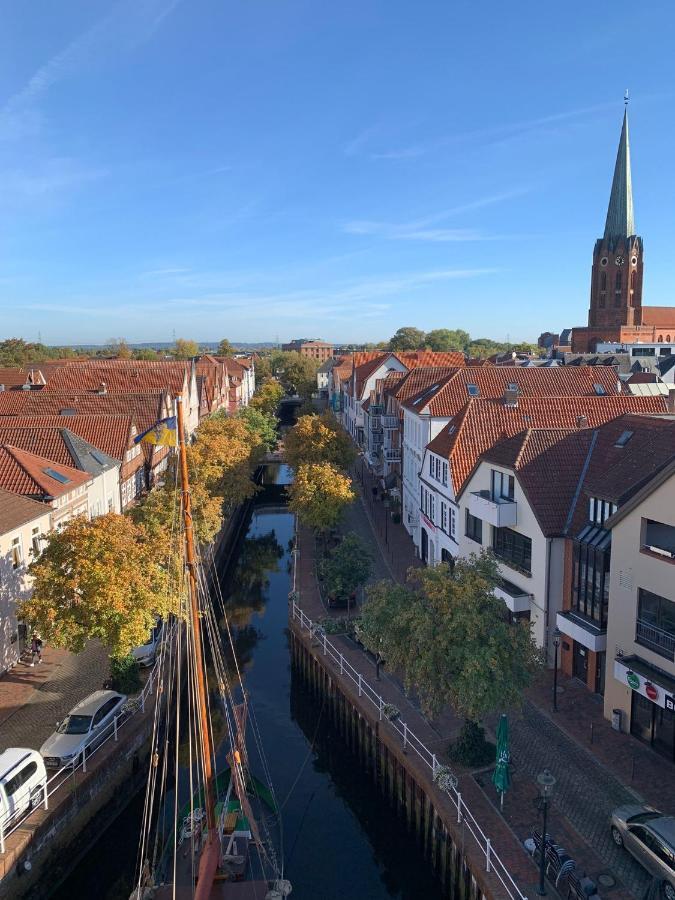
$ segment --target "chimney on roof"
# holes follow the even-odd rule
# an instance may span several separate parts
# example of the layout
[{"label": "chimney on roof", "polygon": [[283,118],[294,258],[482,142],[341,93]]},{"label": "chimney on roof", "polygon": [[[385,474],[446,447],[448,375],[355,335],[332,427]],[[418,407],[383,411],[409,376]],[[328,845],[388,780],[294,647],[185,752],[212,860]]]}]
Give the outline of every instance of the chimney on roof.
[{"label": "chimney on roof", "polygon": [[504,405],[509,408],[518,408],[518,389],[509,387],[504,391]]},{"label": "chimney on roof", "polygon": [[588,419],[586,415],[581,415],[577,417],[577,428],[588,428]]},{"label": "chimney on roof", "polygon": [[97,392],[98,394],[103,395],[107,394],[107,386],[105,382],[101,382],[101,383]]}]

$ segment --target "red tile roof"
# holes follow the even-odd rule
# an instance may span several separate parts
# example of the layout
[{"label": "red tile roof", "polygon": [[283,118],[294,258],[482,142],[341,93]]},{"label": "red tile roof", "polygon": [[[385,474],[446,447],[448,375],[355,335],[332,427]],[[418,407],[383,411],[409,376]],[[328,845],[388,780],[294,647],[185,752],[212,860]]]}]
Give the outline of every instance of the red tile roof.
[{"label": "red tile roof", "polygon": [[460,493],[480,456],[505,437],[513,436],[528,428],[565,428],[596,427],[627,412],[664,414],[668,412],[667,400],[661,396],[635,397],[627,395],[584,397],[521,397],[515,407],[506,406],[502,400],[484,399],[471,399],[428,445],[429,450],[449,460],[455,494]]},{"label": "red tile roof", "polygon": [[[165,398],[161,393],[98,394],[49,391],[19,391],[0,393],[0,417],[14,415],[27,416],[64,415],[63,410],[75,410],[78,415],[95,415],[110,416],[123,415],[133,417],[140,430],[148,429],[164,416]],[[63,427],[68,427],[65,421]],[[70,417],[67,413],[64,418]]]},{"label": "red tile roof", "polygon": [[672,329],[671,339],[675,339],[675,307],[666,307],[642,306],[641,311],[641,318],[642,324],[647,326],[668,328]]},{"label": "red tile roof", "polygon": [[10,492],[0,488],[0,534],[5,534],[27,523],[49,514],[49,509],[44,504]]},{"label": "red tile roof", "polygon": [[417,367],[463,367],[465,364],[465,356],[463,352],[459,351],[454,351],[440,352],[424,350],[412,351],[396,352],[394,355],[399,359],[410,369]]},{"label": "red tile roof", "polygon": [[392,393],[402,405],[407,400],[418,395],[437,383],[442,382],[457,371],[456,367],[421,367],[410,370]]},{"label": "red tile roof", "polygon": [[497,443],[483,455],[482,460],[514,471],[544,534],[548,536],[564,534],[583,471],[593,441],[594,429],[529,429]]},{"label": "red tile roof", "polygon": [[83,415],[63,417],[55,416],[24,417],[18,416],[0,418],[0,428],[4,432],[11,428],[18,429],[35,435],[34,440],[47,442],[49,428],[56,431],[66,428],[94,447],[102,451],[114,459],[124,461],[126,451],[131,447],[136,426],[130,416],[91,416]]},{"label": "red tile roof", "polygon": [[[1,445],[0,450],[0,485],[4,490],[30,497],[39,497],[45,500],[58,497],[68,493],[78,486],[88,483],[92,478],[89,474],[32,453],[7,445]],[[66,479],[66,483],[48,474],[49,471],[57,473]]]},{"label": "red tile roof", "polygon": [[185,361],[92,360],[82,363],[59,367],[49,378],[44,391],[89,392],[98,392],[104,384],[107,393],[153,393],[169,391],[175,394],[183,391],[184,386],[190,375],[192,363]]},{"label": "red tile roof", "polygon": [[[488,367],[461,367],[442,382],[437,390],[420,400],[421,393],[407,400],[406,407],[417,412],[439,417],[450,417],[456,414],[471,397],[484,398],[502,398],[510,383],[516,384],[520,396],[558,397],[597,396],[596,383],[604,391],[606,396],[617,396],[620,385],[616,368],[612,367],[593,368],[589,367],[535,367],[531,368],[509,367]],[[469,385],[475,385],[478,392],[475,396],[469,393]]]}]

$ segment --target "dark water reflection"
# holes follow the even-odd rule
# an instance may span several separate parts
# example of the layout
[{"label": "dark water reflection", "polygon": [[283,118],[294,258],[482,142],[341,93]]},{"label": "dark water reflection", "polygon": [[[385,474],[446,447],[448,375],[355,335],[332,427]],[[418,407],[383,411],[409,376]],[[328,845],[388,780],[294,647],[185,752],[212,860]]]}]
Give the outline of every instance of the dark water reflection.
[{"label": "dark water reflection", "polygon": [[[292,897],[325,900],[397,898],[440,898],[440,893],[414,843],[335,734],[321,708],[291,676],[287,629],[287,597],[290,586],[289,546],[293,533],[293,517],[277,505],[272,487],[272,506],[266,506],[260,495],[234,569],[222,585],[239,658],[279,802],[283,805],[283,841],[287,875],[294,885]],[[56,896],[60,900],[93,895],[102,900],[127,900],[133,881],[142,800],[139,796],[103,836]],[[269,467],[266,483],[278,488],[290,478],[285,466]],[[219,754],[223,760],[227,749],[223,746]],[[214,732],[222,731],[216,721]]]}]

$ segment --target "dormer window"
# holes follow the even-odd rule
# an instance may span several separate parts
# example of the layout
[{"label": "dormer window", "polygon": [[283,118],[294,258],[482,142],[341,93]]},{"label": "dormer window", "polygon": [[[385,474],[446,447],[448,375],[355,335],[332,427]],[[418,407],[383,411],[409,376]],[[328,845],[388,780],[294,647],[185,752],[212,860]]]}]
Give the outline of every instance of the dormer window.
[{"label": "dormer window", "polygon": [[478,386],[474,383],[467,383],[467,389],[468,395],[472,397],[479,397],[479,390]]},{"label": "dormer window", "polygon": [[617,505],[609,501],[592,497],[589,502],[589,521],[598,525],[603,525],[606,520],[617,510]]}]

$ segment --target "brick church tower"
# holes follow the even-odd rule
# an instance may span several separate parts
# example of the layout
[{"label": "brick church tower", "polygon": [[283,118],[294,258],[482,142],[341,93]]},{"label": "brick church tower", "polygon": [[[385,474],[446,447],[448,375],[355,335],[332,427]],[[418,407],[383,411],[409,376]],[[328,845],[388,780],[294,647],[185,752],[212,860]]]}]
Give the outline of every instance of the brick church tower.
[{"label": "brick church tower", "polygon": [[603,237],[596,241],[593,256],[590,305],[588,319],[589,329],[640,325],[642,318],[643,248],[642,238],[635,234],[627,111],[625,109],[604,233]]}]

